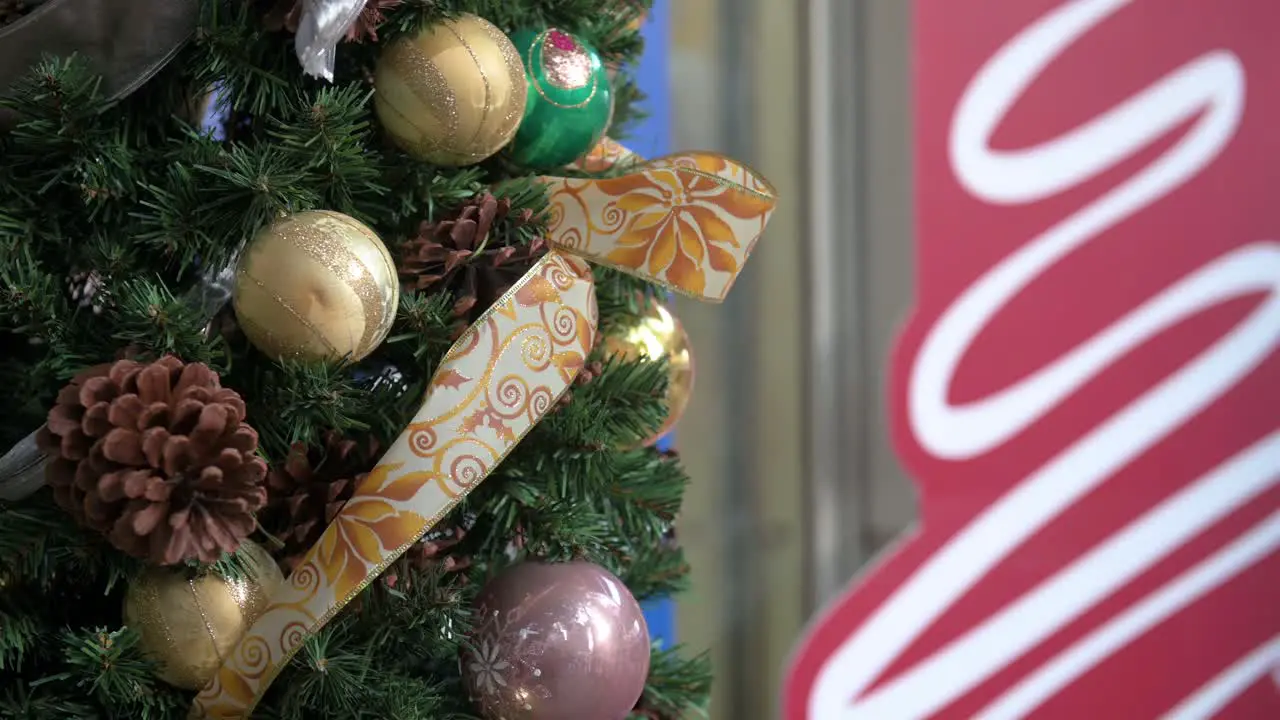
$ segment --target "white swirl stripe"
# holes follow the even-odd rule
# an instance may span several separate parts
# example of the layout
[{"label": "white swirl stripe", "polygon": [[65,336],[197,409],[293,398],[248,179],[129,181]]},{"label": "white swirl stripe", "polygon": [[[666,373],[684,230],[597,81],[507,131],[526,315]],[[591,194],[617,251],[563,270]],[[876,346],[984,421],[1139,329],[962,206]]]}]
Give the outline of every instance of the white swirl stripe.
[{"label": "white swirl stripe", "polygon": [[[990,147],[990,137],[1029,85],[1074,43],[1126,5],[1129,0],[1075,0],[1060,5],[1014,38],[979,71],[957,106],[949,143],[953,171],[970,193],[993,204],[1028,204],[1068,191],[1110,169],[1190,122],[1190,127],[1170,148],[1127,180],[1022,246],[966,288],[926,335],[908,381],[908,421],[918,443],[937,458],[957,461],[980,457],[1014,438],[1112,365],[1185,319],[1233,299],[1263,294],[1263,300],[1230,331],[1028,475],[939,549],[848,638],[822,667],[807,705],[811,720],[910,720],[927,717],[955,700],[1195,536],[1209,523],[1275,484],[1276,450],[1271,439],[1236,457],[1116,533],[1108,540],[945,648],[868,694],[867,690],[912,642],[996,566],[1075,503],[1226,394],[1272,356],[1280,339],[1280,244],[1263,241],[1237,248],[1184,277],[1024,380],[978,401],[953,406],[948,396],[956,370],[981,331],[1030,284],[1075,250],[1187,183],[1218,157],[1237,132],[1245,104],[1245,70],[1237,56],[1224,49],[1208,51],[1107,112],[1056,139],[1029,149],[997,151]],[[1123,545],[1141,537],[1141,548]]]},{"label": "white swirl stripe", "polygon": [[[994,616],[979,624],[958,640],[857,703],[860,718],[925,718],[1051,635],[1179,546],[1280,482],[1280,433],[1275,433],[1171,497]],[[1019,718],[1023,714],[996,714],[989,720]]]},{"label": "white swirl stripe", "polygon": [[[1215,553],[1067,649],[976,715],[974,720],[1003,720],[1026,717],[1039,705],[1117,650],[1183,609],[1234,576],[1246,570],[1273,553],[1280,547],[1280,512],[1275,514],[1229,545]],[[1205,702],[1214,707],[1220,703],[1207,699],[1219,697],[1222,688],[1244,689],[1235,682],[1214,682],[1209,689],[1200,691],[1168,716],[1189,720],[1212,717],[1214,712],[1204,712]],[[1270,464],[1261,469],[1272,476],[1267,486],[1274,486],[1280,471],[1274,461],[1280,435],[1271,438],[1265,449],[1273,453],[1269,462],[1265,457],[1250,459],[1253,464]],[[1274,649],[1274,659],[1280,660],[1280,645]],[[1262,673],[1252,673],[1249,682],[1256,680]],[[1219,676],[1242,677],[1229,672]]]},{"label": "white swirl stripe", "polygon": [[[1023,151],[994,151],[989,142],[1003,117],[1012,109],[1022,90],[1077,39],[1130,0],[1079,0],[1065,5],[1015,39],[981,70],[958,104],[950,141],[953,171],[972,194],[988,200],[1031,202],[1065,192],[1116,165],[1195,117],[1198,121],[1177,144],[1129,180],[1020,248],[977,280],[946,310],[924,342],[911,375],[909,420],[918,441],[937,457],[956,460],[976,457],[998,446],[1038,420],[1094,376],[1183,316],[1144,306],[1023,381],[993,396],[958,408],[947,401],[947,389],[961,360],[982,329],[1030,283],[1075,249],[1186,183],[1220,154],[1239,125],[1244,104],[1244,72],[1237,59],[1225,51],[1213,51],[1173,73],[1120,106],[1053,142]],[[1203,309],[1184,307],[1185,314]]]},{"label": "white swirl stripe", "polygon": [[[1239,694],[1259,679],[1270,673],[1280,672],[1280,636],[1275,636],[1267,643],[1222,672],[1216,678],[1161,718],[1161,720],[1202,720],[1215,717]],[[1273,535],[1280,535],[1280,521],[1273,518],[1270,529]]]}]

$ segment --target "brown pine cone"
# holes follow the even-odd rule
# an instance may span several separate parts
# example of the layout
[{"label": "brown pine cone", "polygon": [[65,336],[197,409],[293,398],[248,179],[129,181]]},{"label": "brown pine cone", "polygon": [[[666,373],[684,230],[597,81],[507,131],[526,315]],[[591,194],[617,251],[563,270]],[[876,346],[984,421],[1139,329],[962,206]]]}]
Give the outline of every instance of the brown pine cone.
[{"label": "brown pine cone", "polygon": [[52,459],[45,474],[57,502],[85,526],[103,533],[114,546],[129,554],[161,564],[172,564],[191,559],[213,563],[225,552],[233,552],[256,527],[255,513],[266,502],[266,463],[256,455],[258,435],[245,421],[245,403],[235,391],[221,387],[218,375],[202,363],[186,364],[170,355],[147,365],[127,359],[89,369],[63,388],[36,441]]},{"label": "brown pine cone", "polygon": [[569,388],[567,388],[557,401],[557,407],[561,407],[569,405],[572,401],[572,397],[576,388],[583,386],[591,382],[603,372],[603,363],[598,361],[594,361],[587,364],[580,370],[573,383]]},{"label": "brown pine cone", "polygon": [[[365,7],[345,36],[345,41],[362,42],[366,39],[377,42],[377,29],[385,20],[383,12],[400,4],[403,0],[366,0]],[[296,33],[301,16],[303,3],[299,0],[277,0],[265,17],[266,28],[273,31],[285,30]]]},{"label": "brown pine cone", "polygon": [[376,459],[377,444],[371,442],[362,452],[356,442],[342,437],[339,433],[331,432],[326,435],[324,447],[310,449],[303,443],[295,444],[284,463],[270,468],[267,479],[268,505],[262,516],[262,525],[266,532],[285,544],[277,555],[286,572],[291,571],[318,539],[367,474]]},{"label": "brown pine cone", "polygon": [[444,574],[463,571],[471,567],[471,558],[456,552],[456,546],[464,540],[468,531],[473,527],[476,519],[474,515],[467,515],[457,522],[430,531],[393,563],[381,577],[383,583],[390,589],[411,582],[415,574],[434,569]]},{"label": "brown pine cone", "polygon": [[548,248],[540,236],[527,245],[507,244],[507,239],[491,236],[497,223],[507,220],[512,230],[528,223],[534,218],[531,210],[523,209],[513,214],[509,198],[499,199],[486,191],[460,207],[454,216],[435,222],[422,222],[417,236],[403,244],[399,269],[407,287],[432,293],[449,292],[455,299],[453,311],[455,317],[468,324],[504,295]]}]

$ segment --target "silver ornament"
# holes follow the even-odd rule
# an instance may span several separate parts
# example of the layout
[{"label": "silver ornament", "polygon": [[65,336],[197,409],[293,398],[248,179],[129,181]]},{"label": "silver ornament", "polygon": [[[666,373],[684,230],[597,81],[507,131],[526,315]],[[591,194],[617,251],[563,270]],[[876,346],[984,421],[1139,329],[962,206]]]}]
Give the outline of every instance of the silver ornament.
[{"label": "silver ornament", "polygon": [[303,7],[295,38],[295,51],[304,71],[308,75],[332,81],[337,46],[358,19],[366,4],[366,0],[303,0]]},{"label": "silver ornament", "polygon": [[38,448],[35,439],[37,433],[33,432],[20,441],[0,458],[0,500],[11,501],[21,500],[37,491],[44,483],[44,469],[48,459]]}]

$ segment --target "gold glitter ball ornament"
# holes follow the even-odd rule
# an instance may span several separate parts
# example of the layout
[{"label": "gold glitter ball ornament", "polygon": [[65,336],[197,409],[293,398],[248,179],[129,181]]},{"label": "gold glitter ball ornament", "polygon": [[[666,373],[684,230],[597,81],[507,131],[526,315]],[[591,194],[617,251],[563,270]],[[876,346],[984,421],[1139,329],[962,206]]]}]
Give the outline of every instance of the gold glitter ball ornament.
[{"label": "gold glitter ball ornament", "polygon": [[267,608],[270,595],[285,581],[280,569],[261,546],[245,540],[239,553],[249,571],[244,578],[231,581],[213,573],[194,577],[183,567],[150,567],[130,583],[125,596],[123,617],[125,624],[139,633],[141,650],[159,664],[158,678],[181,689],[194,690],[204,687],[252,624]]},{"label": "gold glitter ball ornament", "polygon": [[644,446],[652,445],[673,428],[685,411],[692,395],[695,375],[693,355],[688,336],[678,319],[663,305],[653,301],[648,312],[629,325],[611,332],[603,341],[604,351],[607,356],[627,361],[642,359],[667,362],[669,376],[666,397],[668,416],[659,429],[643,441]]},{"label": "gold glitter ball ornament", "polygon": [[399,284],[393,259],[384,244],[371,229],[351,217],[331,211],[306,211],[283,217],[260,231],[245,248],[236,272],[232,299],[239,325],[254,346],[275,359],[315,360],[358,360],[368,355],[384,340],[393,322],[399,299]]},{"label": "gold glitter ball ornament", "polygon": [[382,50],[375,71],[375,112],[389,136],[404,150],[417,159],[443,166],[463,166],[478,163],[502,149],[515,135],[525,110],[528,89],[523,62],[510,40],[493,24],[475,15],[465,14],[429,26],[415,35],[395,39]]}]

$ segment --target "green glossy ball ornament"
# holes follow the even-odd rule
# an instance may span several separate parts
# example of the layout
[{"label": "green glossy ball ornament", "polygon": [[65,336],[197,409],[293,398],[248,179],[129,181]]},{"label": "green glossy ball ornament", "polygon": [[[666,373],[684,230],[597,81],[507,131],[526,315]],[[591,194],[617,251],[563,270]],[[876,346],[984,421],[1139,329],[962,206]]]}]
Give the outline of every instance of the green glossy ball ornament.
[{"label": "green glossy ball ornament", "polygon": [[599,53],[576,36],[555,28],[541,30],[520,30],[510,37],[524,62],[528,84],[527,102],[521,124],[507,152],[512,159],[525,166],[550,168],[570,164],[590,151],[604,136],[612,119],[614,98],[606,67]]}]

